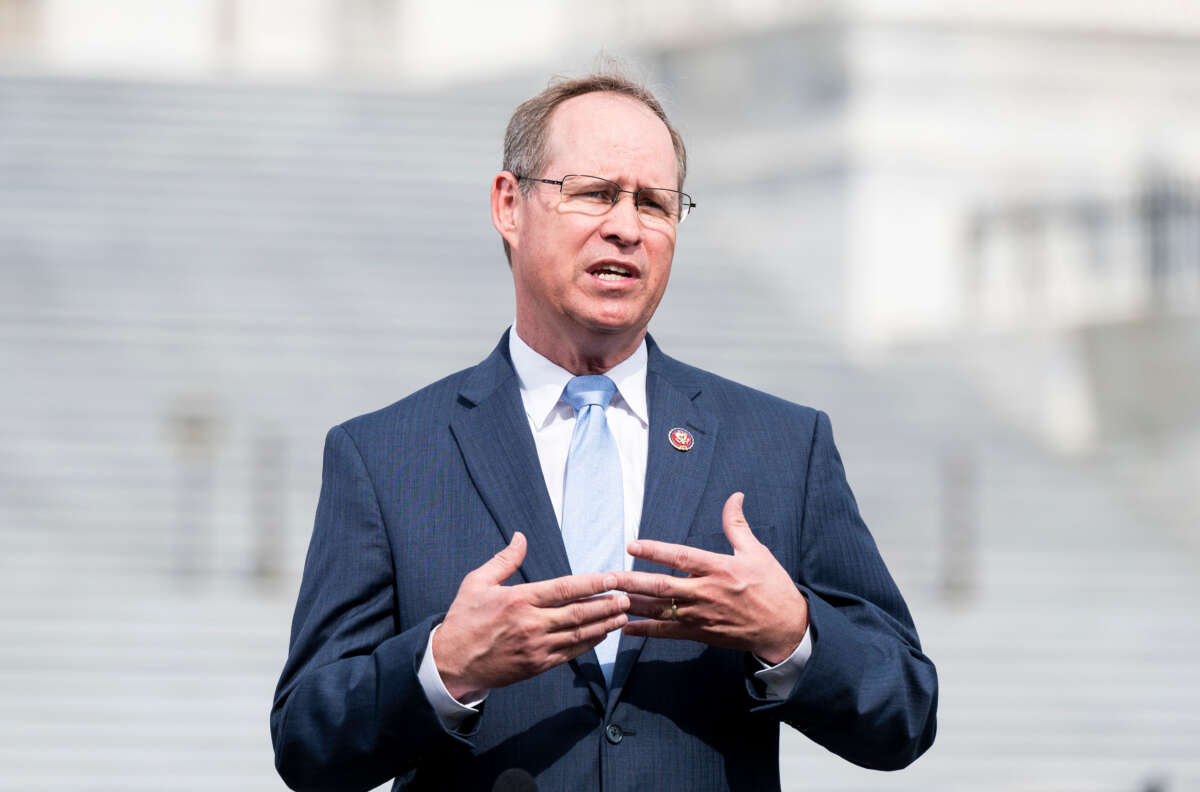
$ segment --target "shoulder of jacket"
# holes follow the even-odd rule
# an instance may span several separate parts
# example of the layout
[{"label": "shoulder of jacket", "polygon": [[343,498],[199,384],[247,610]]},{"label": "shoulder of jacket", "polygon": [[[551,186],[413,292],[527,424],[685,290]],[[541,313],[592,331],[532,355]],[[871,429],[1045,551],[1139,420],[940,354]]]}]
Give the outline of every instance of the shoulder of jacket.
[{"label": "shoulder of jacket", "polygon": [[472,369],[468,368],[447,376],[418,390],[387,406],[352,418],[337,425],[357,441],[382,436],[392,436],[420,431],[424,428],[445,427],[460,390]]}]

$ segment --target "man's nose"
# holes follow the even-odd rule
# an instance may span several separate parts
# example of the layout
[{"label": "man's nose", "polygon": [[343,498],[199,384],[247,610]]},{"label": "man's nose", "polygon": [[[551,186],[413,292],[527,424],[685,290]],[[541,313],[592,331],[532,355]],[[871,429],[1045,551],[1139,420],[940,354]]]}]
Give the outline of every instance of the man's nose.
[{"label": "man's nose", "polygon": [[623,192],[619,194],[615,205],[604,215],[604,222],[601,229],[603,236],[622,246],[636,245],[640,242],[644,231],[634,199],[634,195]]}]

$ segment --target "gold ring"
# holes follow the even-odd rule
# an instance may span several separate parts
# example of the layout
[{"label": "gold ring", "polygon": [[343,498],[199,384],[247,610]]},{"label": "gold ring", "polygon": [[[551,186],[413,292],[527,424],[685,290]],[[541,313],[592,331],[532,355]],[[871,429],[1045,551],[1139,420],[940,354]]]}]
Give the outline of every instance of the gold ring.
[{"label": "gold ring", "polygon": [[678,621],[678,612],[676,600],[672,597],[671,601],[670,614],[669,619],[673,621]]}]

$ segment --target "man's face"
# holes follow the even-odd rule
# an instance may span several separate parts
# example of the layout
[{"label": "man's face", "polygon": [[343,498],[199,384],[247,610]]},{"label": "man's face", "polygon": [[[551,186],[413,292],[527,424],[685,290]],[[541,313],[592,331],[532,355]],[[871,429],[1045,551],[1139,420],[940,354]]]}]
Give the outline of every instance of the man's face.
[{"label": "man's face", "polygon": [[[664,292],[669,276],[675,241],[675,226],[642,222],[629,194],[622,194],[615,207],[599,217],[563,207],[557,186],[537,184],[528,195],[517,199],[513,214],[516,232],[511,238],[518,328],[523,338],[540,351],[565,343],[580,351],[592,348],[605,336],[621,345],[639,341]],[[585,174],[609,179],[628,189],[678,186],[675,154],[667,127],[648,107],[628,97],[598,92],[575,97],[560,104],[549,118],[547,162],[542,173],[520,175],[557,180],[568,174]]]}]

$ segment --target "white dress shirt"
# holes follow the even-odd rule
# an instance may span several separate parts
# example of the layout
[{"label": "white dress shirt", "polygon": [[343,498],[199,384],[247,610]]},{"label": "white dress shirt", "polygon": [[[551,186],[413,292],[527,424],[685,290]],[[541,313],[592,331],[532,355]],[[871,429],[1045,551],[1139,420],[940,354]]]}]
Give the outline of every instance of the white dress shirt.
[{"label": "white dress shirt", "polygon": [[[536,352],[519,337],[514,327],[509,334],[509,353],[519,381],[521,397],[533,436],[548,493],[557,519],[561,525],[564,480],[567,456],[575,423],[575,410],[560,398],[566,385],[574,375]],[[644,341],[632,355],[605,373],[617,385],[617,391],[605,411],[606,420],[617,446],[622,468],[624,529],[625,545],[636,538],[641,517],[648,454],[649,420],[646,390],[648,348]],[[432,638],[434,627],[418,670],[418,677],[433,708],[448,728],[455,728],[467,717],[475,713],[482,699],[461,704],[448,693],[433,661]],[[763,669],[754,674],[766,688],[768,698],[783,699],[789,694],[812,652],[810,632],[806,630],[801,643],[789,658],[774,666],[761,661]],[[626,552],[624,556],[624,569],[632,569],[633,558]]]}]

